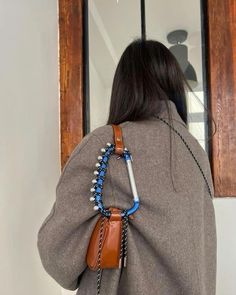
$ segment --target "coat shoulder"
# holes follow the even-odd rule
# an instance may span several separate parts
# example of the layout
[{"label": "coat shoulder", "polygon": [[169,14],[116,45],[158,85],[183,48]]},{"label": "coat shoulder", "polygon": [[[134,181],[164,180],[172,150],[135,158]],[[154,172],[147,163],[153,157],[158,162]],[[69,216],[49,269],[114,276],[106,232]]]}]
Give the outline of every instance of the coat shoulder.
[{"label": "coat shoulder", "polygon": [[92,131],[86,134],[78,144],[77,144],[72,152],[70,157],[73,156],[79,152],[86,147],[85,151],[90,149],[93,148],[93,144],[99,143],[100,142],[101,144],[101,139],[107,134],[111,134],[112,132],[112,127],[109,125],[104,125],[96,128]]},{"label": "coat shoulder", "polygon": [[112,140],[113,133],[112,126],[110,125],[103,125],[96,128],[92,131],[86,134],[82,139],[74,148],[71,153],[67,162],[66,165],[67,166],[71,160],[79,154],[83,153],[83,155],[88,154],[94,151],[98,150],[101,145],[104,144],[105,140]]},{"label": "coat shoulder", "polygon": [[96,128],[92,131],[88,134],[90,134],[96,137],[101,138],[102,138],[108,134],[111,135],[112,133],[112,126],[110,125],[104,125],[100,126]]}]

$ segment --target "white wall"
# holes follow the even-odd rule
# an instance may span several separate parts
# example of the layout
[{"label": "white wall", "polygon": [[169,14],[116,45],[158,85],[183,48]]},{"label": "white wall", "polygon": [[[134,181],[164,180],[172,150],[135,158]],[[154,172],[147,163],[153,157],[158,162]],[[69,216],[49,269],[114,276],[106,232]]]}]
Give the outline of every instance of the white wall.
[{"label": "white wall", "polygon": [[0,152],[1,158],[0,181],[0,231],[1,235],[0,250],[0,294],[9,295],[17,294],[22,295],[61,295],[61,289],[46,273],[40,263],[36,245],[36,235],[40,225],[53,203],[55,196],[55,187],[60,171],[59,142],[59,112],[58,89],[58,67],[57,0],[33,0],[9,1],[0,0],[0,26],[1,38],[0,57],[1,61],[0,66]]},{"label": "white wall", "polygon": [[109,103],[110,97],[108,97],[105,86],[100,78],[100,77],[97,72],[92,59],[90,58],[89,62],[90,88],[90,129],[91,131],[100,126],[106,124],[107,117],[108,113]]},{"label": "white wall", "polygon": [[225,198],[221,199],[219,198],[214,199],[214,204],[216,216],[217,230],[218,263],[217,274],[217,295],[236,295],[236,232],[235,228],[236,220],[236,198]]}]

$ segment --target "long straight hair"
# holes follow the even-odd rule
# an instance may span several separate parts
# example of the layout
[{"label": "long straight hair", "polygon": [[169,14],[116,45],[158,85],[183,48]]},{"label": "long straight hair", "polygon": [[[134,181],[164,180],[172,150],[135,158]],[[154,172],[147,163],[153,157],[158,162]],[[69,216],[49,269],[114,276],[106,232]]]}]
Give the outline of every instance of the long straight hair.
[{"label": "long straight hair", "polygon": [[[173,122],[170,109],[168,102],[170,100],[174,103],[181,118],[187,125],[188,121],[187,114],[186,89],[192,90],[185,77],[176,59],[166,46],[155,40],[144,40],[139,38],[130,43],[123,52],[117,66],[113,80],[110,104],[109,116],[106,124],[119,124],[125,121],[137,121],[147,119],[151,116],[155,116],[159,114],[161,110],[161,106],[160,101],[164,101],[167,109],[169,123],[173,128]],[[170,134],[170,147],[171,145],[171,130],[169,130]]]},{"label": "long straight hair", "polygon": [[[109,114],[107,124],[118,124],[125,121],[133,121],[142,120],[159,113],[160,109],[160,100],[166,101],[171,100],[174,102],[181,117],[186,124],[187,122],[187,110],[185,90],[184,86],[187,82],[182,72],[176,59],[170,51],[162,43],[152,40],[137,39],[127,46],[122,55],[117,66],[113,80]],[[169,108],[167,102],[166,106],[169,114]]]}]

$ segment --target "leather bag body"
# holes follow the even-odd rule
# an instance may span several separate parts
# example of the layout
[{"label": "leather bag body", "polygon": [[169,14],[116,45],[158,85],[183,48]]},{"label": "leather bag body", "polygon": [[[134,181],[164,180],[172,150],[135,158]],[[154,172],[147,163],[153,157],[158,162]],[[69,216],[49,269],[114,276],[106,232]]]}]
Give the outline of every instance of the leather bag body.
[{"label": "leather bag body", "polygon": [[100,260],[100,269],[109,268],[119,268],[120,252],[121,242],[122,226],[122,222],[121,211],[119,208],[109,207],[112,213],[110,217],[108,218],[101,215],[98,220],[95,226],[91,236],[87,252],[86,259],[87,264],[91,270],[98,270],[98,257],[99,245],[101,222],[104,217],[102,240]]}]

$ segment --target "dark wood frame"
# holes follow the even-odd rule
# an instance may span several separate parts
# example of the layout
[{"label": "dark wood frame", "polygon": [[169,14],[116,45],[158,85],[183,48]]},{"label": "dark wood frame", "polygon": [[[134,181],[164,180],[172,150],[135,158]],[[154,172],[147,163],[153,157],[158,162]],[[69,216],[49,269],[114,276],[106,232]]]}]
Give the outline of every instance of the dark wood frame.
[{"label": "dark wood frame", "polygon": [[[203,56],[206,62],[206,67],[203,73],[205,80],[204,90],[208,99],[206,105],[217,124],[217,132],[209,143],[208,151],[211,165],[215,190],[215,197],[236,197],[236,100],[236,87],[233,85],[236,80],[236,4],[234,0],[202,0],[202,22],[205,34],[202,36],[203,48]],[[60,105],[61,127],[61,167],[63,167],[75,146],[79,143],[84,135],[89,132],[89,79],[88,48],[88,0],[59,0],[60,68]],[[145,11],[144,0],[141,0],[142,16],[142,25],[141,32],[145,38]],[[210,120],[207,129],[210,139],[214,130]]]},{"label": "dark wood frame", "polygon": [[83,96],[84,87],[83,78],[83,31],[83,10],[84,0],[59,0],[59,50],[60,72],[60,114],[61,136],[61,167],[63,168],[72,151],[84,135],[83,123],[84,119]]},{"label": "dark wood frame", "polygon": [[[208,42],[209,52],[208,50],[209,86],[210,109],[217,126],[217,132],[214,136],[211,145],[211,158],[213,178],[215,190],[215,197],[236,197],[236,89],[235,85],[236,79],[236,2],[233,0],[208,0],[207,14],[208,24]],[[214,131],[211,124],[210,132]]]}]

